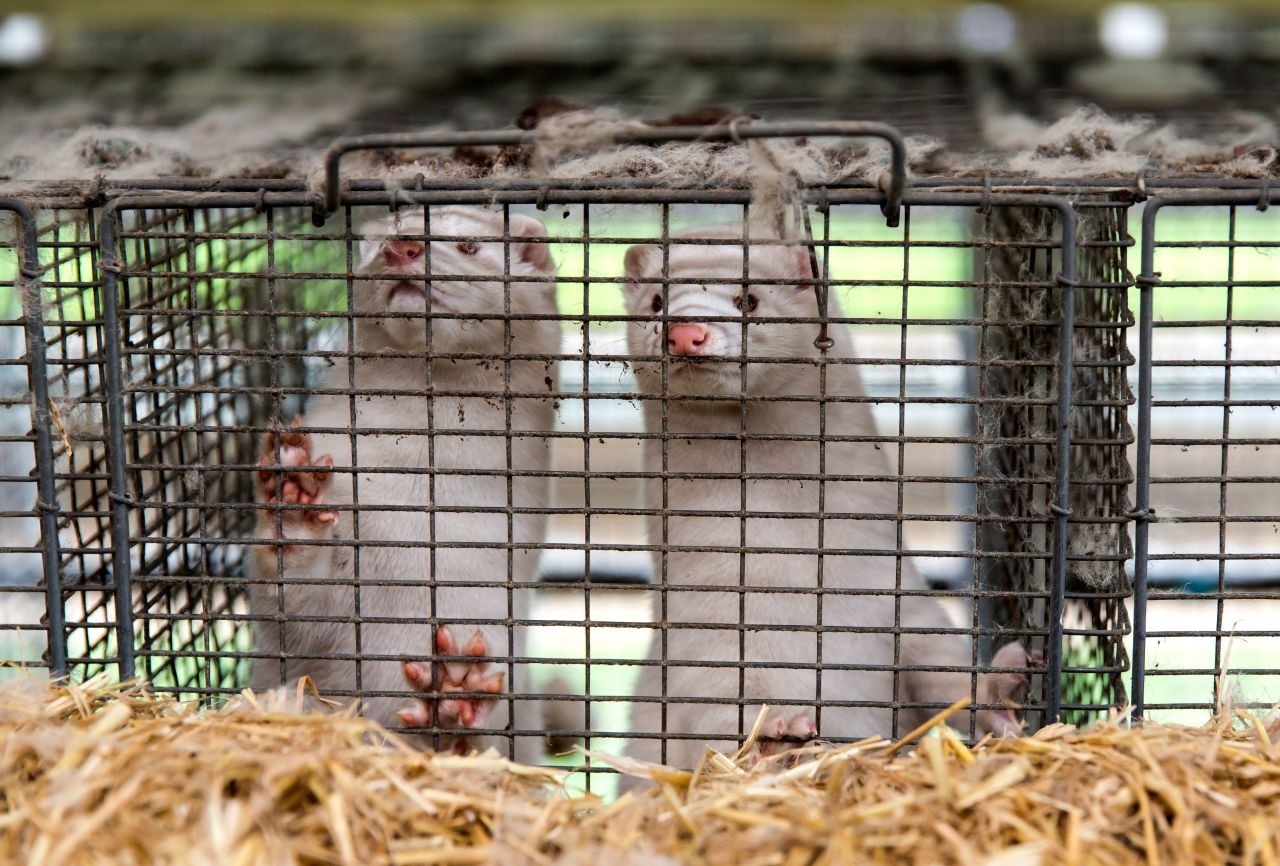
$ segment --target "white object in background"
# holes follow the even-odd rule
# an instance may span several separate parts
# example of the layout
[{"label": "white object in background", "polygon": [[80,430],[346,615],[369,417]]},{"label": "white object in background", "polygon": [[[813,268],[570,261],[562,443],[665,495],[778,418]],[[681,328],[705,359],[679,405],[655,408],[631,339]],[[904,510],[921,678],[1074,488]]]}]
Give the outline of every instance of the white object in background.
[{"label": "white object in background", "polygon": [[1166,48],[1168,40],[1168,22],[1166,14],[1161,10],[1149,4],[1132,2],[1122,2],[1103,9],[1100,19],[1100,38],[1106,53],[1119,58],[1148,59],[1160,56]]},{"label": "white object in background", "polygon": [[38,16],[27,13],[12,13],[0,21],[0,64],[19,66],[32,64],[42,58],[48,46],[48,39],[43,20]]},{"label": "white object in background", "polygon": [[958,14],[955,21],[956,38],[966,50],[983,55],[1004,53],[1013,46],[1017,33],[1016,21],[1012,13],[1003,6],[993,3],[977,3],[966,6]]}]

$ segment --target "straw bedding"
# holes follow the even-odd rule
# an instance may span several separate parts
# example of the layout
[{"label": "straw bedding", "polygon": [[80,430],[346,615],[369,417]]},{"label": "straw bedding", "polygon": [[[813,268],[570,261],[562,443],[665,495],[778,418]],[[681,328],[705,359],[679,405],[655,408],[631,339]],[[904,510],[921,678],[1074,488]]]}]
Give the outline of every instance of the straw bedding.
[{"label": "straw bedding", "polygon": [[21,680],[0,690],[0,862],[39,864],[440,864],[645,863],[767,864],[854,863],[1280,864],[1280,727],[1236,710],[1201,730],[1161,725],[1134,731],[1115,723],[1080,732],[1058,725],[1030,737],[967,746],[942,726],[914,747],[874,739],[835,749],[816,747],[751,763],[748,747],[735,756],[710,755],[694,774],[629,764],[658,781],[656,788],[609,802],[565,796],[554,772],[517,766],[494,756],[425,755],[351,714],[301,714],[251,697],[213,713],[96,680],[59,689]]}]

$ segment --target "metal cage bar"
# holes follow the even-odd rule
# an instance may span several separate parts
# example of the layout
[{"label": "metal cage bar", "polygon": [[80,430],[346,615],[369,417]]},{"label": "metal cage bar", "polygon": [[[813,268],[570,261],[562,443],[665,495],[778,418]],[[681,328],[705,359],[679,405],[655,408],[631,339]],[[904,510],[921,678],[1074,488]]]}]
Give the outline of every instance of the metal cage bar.
[{"label": "metal cage bar", "polygon": [[125,479],[124,411],[118,303],[119,271],[116,248],[117,216],[122,200],[116,200],[104,208],[99,227],[100,250],[98,267],[102,273],[103,297],[104,341],[107,369],[105,414],[109,439],[108,458],[110,467],[112,515],[112,571],[115,587],[115,614],[119,675],[121,679],[132,679],[135,673],[132,584],[130,579],[131,565],[131,546],[129,540],[130,502]]},{"label": "metal cage bar", "polygon": [[18,290],[25,320],[32,424],[35,435],[37,471],[37,509],[40,515],[43,579],[45,584],[49,666],[54,677],[65,677],[68,671],[65,638],[65,622],[61,597],[60,556],[58,542],[59,509],[54,476],[51,408],[43,313],[39,288],[42,272],[39,259],[36,219],[30,209],[23,203],[12,199],[0,199],[0,209],[11,212],[18,224]]}]

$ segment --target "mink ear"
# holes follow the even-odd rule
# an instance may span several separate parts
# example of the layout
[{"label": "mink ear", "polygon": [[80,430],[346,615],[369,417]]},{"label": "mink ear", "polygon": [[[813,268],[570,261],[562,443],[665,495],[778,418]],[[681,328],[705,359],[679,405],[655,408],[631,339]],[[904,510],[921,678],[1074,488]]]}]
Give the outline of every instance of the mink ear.
[{"label": "mink ear", "polygon": [[657,277],[661,266],[661,250],[657,245],[634,245],[627,249],[624,258],[624,273],[626,278],[623,284],[624,292],[632,295],[650,290],[653,286],[649,284],[636,284],[634,280]]},{"label": "mink ear", "polygon": [[[555,269],[550,253],[550,245],[545,242],[547,235],[544,224],[535,218],[523,215],[512,215],[510,219],[510,233],[512,237],[512,252],[514,256],[530,265],[541,273],[552,273]],[[517,242],[513,239],[518,237],[540,239],[536,241]]]},{"label": "mink ear", "polygon": [[624,270],[626,277],[633,279],[655,276],[660,264],[661,250],[655,245],[636,245],[631,247],[626,251],[624,259]]},{"label": "mink ear", "polygon": [[[788,250],[788,261],[787,268],[788,276],[800,279],[813,279],[813,271],[811,267],[810,251],[808,247],[803,245]],[[798,290],[807,291],[812,289],[812,285],[804,284],[795,286]]]},{"label": "mink ear", "polygon": [[359,258],[358,269],[366,268],[372,263],[388,240],[395,232],[395,227],[391,219],[377,219],[365,222],[360,228],[358,233],[363,236],[359,243]]}]

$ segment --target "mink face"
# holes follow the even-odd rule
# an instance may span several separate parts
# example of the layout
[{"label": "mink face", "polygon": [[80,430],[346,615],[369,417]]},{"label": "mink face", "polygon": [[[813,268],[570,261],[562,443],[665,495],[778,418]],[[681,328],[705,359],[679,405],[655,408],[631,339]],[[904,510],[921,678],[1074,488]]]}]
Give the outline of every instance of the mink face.
[{"label": "mink face", "polygon": [[[731,395],[743,393],[744,375],[746,391],[755,394],[784,393],[809,373],[807,365],[768,363],[772,360],[814,357],[815,324],[787,320],[816,316],[812,284],[788,282],[810,279],[808,252],[802,247],[752,242],[745,256],[740,225],[694,229],[676,235],[668,250],[666,269],[670,283],[666,290],[660,281],[664,266],[662,248],[648,244],[630,248],[626,256],[626,294],[629,313],[647,320],[629,322],[628,341],[642,388],[652,393],[662,392],[662,363],[667,367],[667,394]],[[714,239],[723,243],[692,245],[678,242],[691,239]]]},{"label": "mink face", "polygon": [[[363,349],[384,346],[404,350],[424,349],[427,345],[426,315],[431,311],[431,346],[434,352],[501,352],[509,288],[510,312],[521,314],[546,312],[545,280],[555,273],[546,242],[542,224],[533,218],[512,214],[509,221],[510,247],[504,249],[502,217],[472,208],[441,208],[432,211],[428,233],[420,212],[380,221],[365,227],[358,273],[379,277],[355,283],[355,309],[362,313],[390,312],[395,317],[362,319],[356,331]],[[457,238],[427,242],[420,237],[427,234]]]}]

